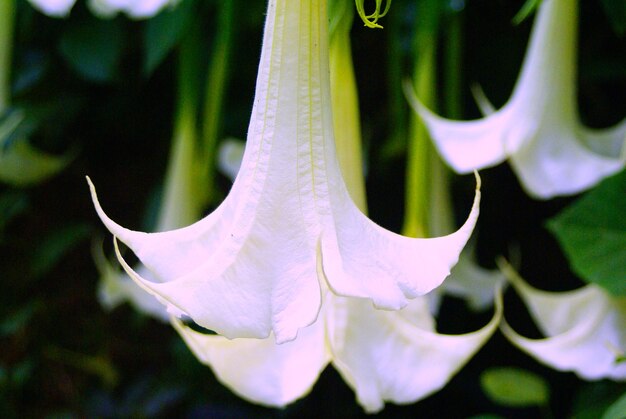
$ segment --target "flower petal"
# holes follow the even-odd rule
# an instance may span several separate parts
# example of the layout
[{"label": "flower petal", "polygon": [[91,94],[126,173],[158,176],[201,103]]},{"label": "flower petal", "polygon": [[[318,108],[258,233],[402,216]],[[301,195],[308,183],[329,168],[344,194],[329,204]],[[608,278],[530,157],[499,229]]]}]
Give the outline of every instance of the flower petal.
[{"label": "flower petal", "polygon": [[[498,297],[494,317],[486,326],[475,332],[462,335],[440,335],[430,327],[424,327],[422,318],[432,318],[428,312],[427,304],[423,298],[412,300],[405,309],[393,312],[375,310],[367,301],[337,297],[337,301],[329,317],[329,340],[334,359],[333,363],[345,380],[355,391],[359,402],[367,412],[373,413],[383,409],[385,400],[401,404],[415,402],[441,389],[459,369],[463,366],[494,332],[501,318],[502,307],[501,298]],[[414,304],[420,306],[413,311]]]},{"label": "flower petal", "polygon": [[235,179],[240,169],[244,152],[245,142],[239,139],[233,138],[226,138],[220,143],[218,151],[217,166],[222,174],[223,174],[232,181]]},{"label": "flower petal", "polygon": [[330,359],[325,340],[324,321],[321,315],[315,323],[301,330],[296,340],[278,345],[272,338],[264,339],[241,339],[229,340],[221,336],[198,333],[184,324],[179,319],[172,318],[172,324],[198,359],[203,363],[210,366],[220,381],[238,395],[252,402],[274,407],[282,407],[306,395],[311,389]]},{"label": "flower petal", "polygon": [[471,242],[461,254],[458,262],[452,269],[451,274],[441,286],[443,293],[464,299],[472,310],[478,311],[486,309],[492,305],[494,301],[494,292],[497,284],[505,283],[506,279],[504,275],[497,269],[491,270],[483,268],[475,262],[474,253],[474,247]]},{"label": "flower petal", "polygon": [[155,15],[167,6],[174,6],[181,0],[88,0],[88,6],[93,14],[103,18],[111,18],[120,12],[124,12],[130,17],[136,19],[142,19],[149,18]]},{"label": "flower petal", "polygon": [[[489,167],[497,165],[506,160],[507,154],[505,143],[502,139],[506,132],[510,117],[508,112],[499,111],[481,119],[470,121],[454,121],[443,118],[435,114],[419,101],[409,83],[405,83],[404,90],[408,101],[414,111],[418,113],[426,125],[436,147],[443,158],[457,173],[469,173],[476,169]],[[510,143],[517,143],[537,127],[527,124],[524,130],[518,130],[508,135],[515,135],[515,140],[509,140]]]},{"label": "flower petal", "polygon": [[626,161],[626,118],[619,123],[612,127],[601,129],[593,129],[582,126],[579,127],[581,138],[587,147],[597,153],[606,157],[614,158],[620,155],[622,160]]},{"label": "flower petal", "polygon": [[[609,157],[599,154],[584,146],[581,131],[564,130],[560,129],[552,131],[546,129],[536,134],[538,137],[520,149],[510,157],[510,163],[520,179],[521,184],[529,195],[543,199],[547,199],[557,195],[563,195],[574,194],[592,187],[601,180],[621,170],[625,166],[625,161],[617,156]],[[563,145],[561,138],[571,138],[575,140]]]},{"label": "flower petal", "polygon": [[146,234],[125,229],[114,222],[102,211],[92,186],[94,204],[103,222],[112,233],[129,246],[160,283],[149,282],[125,266],[130,275],[147,289],[187,314],[198,324],[228,337],[265,338],[273,331],[278,343],[294,339],[298,329],[314,322],[321,304],[320,291],[316,268],[317,246],[320,227],[315,193],[323,194],[325,176],[321,168],[315,166],[324,147],[324,125],[320,95],[323,73],[318,61],[324,54],[310,49],[321,44],[313,42],[319,34],[320,18],[326,11],[317,4],[308,11],[295,2],[270,2],[253,111],[241,169],[226,200],[210,215],[189,227],[162,233]]},{"label": "flower petal", "polygon": [[413,91],[404,86],[410,103],[426,124],[441,155],[453,169],[460,173],[495,165],[508,158],[522,185],[529,195],[543,199],[580,192],[591,187],[604,178],[624,168],[626,161],[626,123],[604,131],[584,128],[579,121],[576,109],[576,48],[577,2],[569,0],[552,0],[541,3],[533,29],[524,63],[511,98],[502,109],[493,113],[490,105],[479,90],[475,95],[480,108],[489,115],[482,119],[464,122],[447,120],[434,114],[416,99]]},{"label": "flower petal", "polygon": [[480,180],[476,173],[477,187],[474,202],[468,218],[462,227],[454,233],[443,237],[425,239],[404,237],[384,229],[373,222],[361,213],[350,200],[336,200],[334,209],[334,228],[323,232],[321,245],[323,260],[323,271],[331,289],[339,295],[368,298],[379,308],[390,309],[399,309],[408,304],[407,300],[427,293],[442,283],[458,260],[460,254],[472,232],[478,216],[480,199]]},{"label": "flower petal", "polygon": [[538,290],[530,286],[506,264],[503,269],[526,304],[532,316],[539,327],[547,337],[543,339],[529,339],[518,334],[504,321],[501,327],[503,334],[513,343],[521,349],[545,364],[560,371],[573,371],[583,379],[594,380],[605,378],[620,380],[626,380],[626,362],[617,363],[617,359],[626,349],[626,298],[617,298],[611,297],[599,287],[588,285],[578,290],[566,292],[549,292]]},{"label": "flower petal", "polygon": [[32,5],[39,10],[44,13],[52,17],[66,17],[70,12],[76,0],[29,0]]},{"label": "flower petal", "polygon": [[[121,271],[117,265],[113,266],[105,256],[100,245],[94,244],[92,251],[94,262],[99,272],[100,278],[98,286],[98,298],[102,306],[106,309],[111,310],[124,302],[129,302],[137,311],[151,316],[164,322],[169,322],[170,315],[162,303],[152,295],[146,292],[128,277],[125,273]],[[142,276],[149,277],[150,274],[145,267],[140,267],[138,270]]]}]

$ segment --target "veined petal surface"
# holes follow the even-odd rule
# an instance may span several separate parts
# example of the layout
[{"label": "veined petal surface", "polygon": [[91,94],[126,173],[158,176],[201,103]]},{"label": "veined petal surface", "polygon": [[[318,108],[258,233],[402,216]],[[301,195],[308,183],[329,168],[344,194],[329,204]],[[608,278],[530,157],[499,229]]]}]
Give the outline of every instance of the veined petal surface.
[{"label": "veined petal surface", "polygon": [[369,298],[378,308],[389,309],[400,309],[408,304],[408,300],[427,293],[441,284],[457,261],[474,228],[478,216],[480,197],[480,181],[476,174],[478,184],[474,201],[470,214],[464,225],[455,232],[446,236],[426,239],[405,237],[384,229],[370,220],[348,199],[336,200],[333,212],[335,224],[322,233],[322,252],[324,273],[332,290],[339,295]]},{"label": "veined petal surface", "polygon": [[426,397],[444,387],[447,383],[488,339],[497,328],[502,314],[501,298],[498,293],[494,317],[488,324],[478,331],[462,335],[445,335],[436,333],[425,296],[412,301],[402,310],[392,312],[373,309],[367,301],[334,297],[335,302],[330,311],[328,337],[333,355],[333,363],[346,381],[356,392],[359,403],[370,413],[381,411],[386,401],[402,404],[412,403]]},{"label": "veined petal surface", "polygon": [[[543,199],[580,192],[591,187],[604,178],[619,171],[625,166],[626,134],[626,120],[615,127],[602,130],[589,130],[580,123],[576,106],[576,29],[578,18],[576,0],[544,0],[541,5],[532,32],[525,61],[512,96],[503,108],[479,120],[461,122],[448,120],[431,113],[407,88],[407,95],[411,104],[424,120],[440,153],[452,168],[460,173],[496,165],[508,159],[526,191],[532,196]],[[479,104],[483,110],[489,110],[488,101],[479,97]]]},{"label": "veined petal surface", "polygon": [[230,340],[218,335],[209,335],[200,333],[183,324],[180,320],[172,317],[172,323],[199,361],[211,367],[220,382],[244,399],[267,406],[282,407],[304,396],[309,392],[331,358],[326,346],[323,315],[315,323],[301,330],[297,339],[278,345],[273,338],[259,339],[248,339],[244,338]]},{"label": "veined petal surface", "polygon": [[530,286],[508,266],[506,272],[516,290],[525,302],[534,320],[546,337],[542,339],[530,339],[520,335],[504,321],[501,327],[502,331],[507,338],[518,347],[543,363],[560,371],[573,371],[583,379],[594,380],[607,378],[621,381],[626,380],[626,363],[618,362],[626,350],[626,297],[612,297],[596,285],[589,285],[577,290],[566,292],[549,292],[536,289]]},{"label": "veined petal surface", "polygon": [[298,329],[314,322],[320,306],[320,292],[316,272],[316,252],[318,223],[313,200],[312,159],[309,147],[310,121],[315,119],[308,99],[313,95],[310,86],[300,83],[316,54],[309,54],[311,39],[309,12],[300,20],[300,7],[297,3],[271,2],[266,27],[254,105],[242,167],[227,198],[211,215],[188,227],[163,233],[149,234],[127,230],[110,220],[95,202],[100,215],[108,229],[133,250],[142,262],[161,283],[152,283],[134,275],[149,291],[160,296],[189,315],[196,323],[227,337],[264,338],[273,331],[278,342],[294,339]]},{"label": "veined petal surface", "polygon": [[[242,164],[228,197],[213,213],[196,223],[182,229],[150,234],[128,230],[113,221],[102,210],[92,184],[91,191],[96,209],[105,226],[132,250],[158,282],[149,281],[136,273],[117,255],[130,276],[149,292],[190,317],[198,324],[229,338],[264,338],[273,333],[278,344],[295,339],[298,329],[314,323],[321,305],[320,281],[327,280],[332,290],[342,295],[369,298],[379,307],[397,309],[406,305],[409,299],[425,293],[440,284],[449,273],[476,222],[480,195],[478,191],[468,220],[460,230],[448,236],[431,239],[410,239],[384,230],[361,213],[350,198],[341,174],[335,151],[330,92],[326,1],[320,0],[292,1],[273,0],[269,3],[254,105]],[[323,265],[318,276],[318,261]]]}]

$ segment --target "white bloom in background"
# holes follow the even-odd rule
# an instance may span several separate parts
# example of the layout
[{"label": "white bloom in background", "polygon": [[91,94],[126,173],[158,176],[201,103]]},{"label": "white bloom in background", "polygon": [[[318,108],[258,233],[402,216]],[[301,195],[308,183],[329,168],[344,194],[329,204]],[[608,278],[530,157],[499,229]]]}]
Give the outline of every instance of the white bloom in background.
[{"label": "white bloom in background", "polygon": [[588,285],[577,290],[565,292],[549,292],[536,289],[527,284],[510,266],[502,263],[502,268],[509,278],[513,286],[522,298],[539,328],[546,337],[542,339],[529,339],[518,334],[504,321],[501,327],[502,332],[515,345],[549,367],[562,371],[570,371],[587,380],[611,379],[622,381],[626,380],[626,363],[624,357],[626,350],[626,297],[614,297],[596,285]]},{"label": "white bloom in background", "polygon": [[[475,311],[482,311],[491,307],[494,302],[494,292],[498,284],[504,283],[504,277],[500,271],[481,267],[476,261],[474,253],[474,247],[472,243],[469,243],[460,256],[459,260],[452,270],[451,274],[437,291],[437,293],[431,293],[435,297],[441,293],[459,298],[465,300],[469,308]],[[432,303],[437,307],[438,301],[436,300]]]},{"label": "white bloom in background", "polygon": [[125,13],[130,17],[138,19],[149,18],[157,14],[165,7],[173,7],[182,0],[88,0],[88,5],[93,14],[103,18],[109,18],[114,16],[121,12]]},{"label": "white bloom in background", "polygon": [[[94,244],[92,251],[93,257],[100,276],[100,281],[98,285],[98,299],[101,305],[108,310],[112,310],[121,304],[127,302],[135,309],[141,313],[148,315],[163,322],[169,322],[170,316],[162,303],[158,301],[155,297],[147,293],[128,277],[125,272],[120,272],[118,265],[114,265],[105,257],[101,244]],[[141,266],[137,269],[140,274],[149,277],[150,274],[145,267]]]},{"label": "white bloom in background", "polygon": [[[406,89],[412,105],[424,120],[441,155],[456,172],[463,173],[496,165],[508,159],[526,191],[534,197],[547,199],[554,196],[578,193],[594,185],[602,179],[621,170],[626,162],[626,120],[611,129],[593,130],[581,125],[576,107],[576,46],[577,0],[544,0],[539,8],[522,70],[511,98],[503,108],[481,119],[472,121],[451,121],[435,115],[419,102],[410,89]],[[491,107],[481,100],[480,104],[484,112]]]},{"label": "white bloom in background", "polygon": [[349,197],[338,166],[333,138],[328,71],[328,48],[325,1],[313,0],[298,2],[279,0],[269,3],[255,99],[242,167],[227,198],[212,214],[187,227],[167,232],[150,234],[126,229],[112,221],[103,211],[91,184],[93,201],[103,222],[114,235],[129,246],[159,282],[148,281],[132,270],[118,253],[120,262],[138,284],[177,311],[182,311],[197,323],[226,337],[267,338],[272,332],[278,344],[293,340],[300,329],[316,321],[321,306],[322,288],[326,283],[335,294],[370,299],[380,309],[401,309],[411,299],[429,292],[445,279],[470,235],[478,215],[479,191],[467,221],[457,232],[441,238],[427,239],[406,238],[383,229],[362,214]]},{"label": "white bloom in background", "polygon": [[77,0],[28,0],[32,5],[43,13],[52,17],[64,17],[68,16],[70,12],[76,1]]},{"label": "white bloom in background", "polygon": [[245,142],[242,140],[234,138],[226,138],[220,143],[218,151],[217,166],[220,171],[232,181],[235,179],[240,168],[245,148]]}]

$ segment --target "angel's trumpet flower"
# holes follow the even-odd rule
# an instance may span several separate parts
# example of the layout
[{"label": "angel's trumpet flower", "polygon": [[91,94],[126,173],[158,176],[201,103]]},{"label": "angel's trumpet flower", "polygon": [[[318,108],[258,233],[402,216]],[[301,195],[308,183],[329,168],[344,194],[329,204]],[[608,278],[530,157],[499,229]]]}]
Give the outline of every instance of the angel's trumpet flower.
[{"label": "angel's trumpet flower", "polygon": [[545,337],[540,339],[530,339],[520,335],[504,321],[501,327],[503,334],[515,345],[544,364],[561,371],[570,371],[587,380],[611,379],[622,381],[626,380],[626,364],[624,360],[626,348],[626,297],[613,296],[597,285],[591,284],[579,289],[567,292],[549,292],[536,289],[528,284],[506,263],[502,262],[500,266],[510,279],[513,286],[525,302],[532,316]]},{"label": "angel's trumpet flower", "polygon": [[[406,307],[398,311],[377,310],[365,299],[336,296],[321,282],[323,306],[315,323],[301,330],[296,340],[278,345],[273,339],[239,339],[229,340],[221,336],[203,334],[174,319],[174,325],[198,359],[212,368],[219,380],[239,395],[253,402],[271,406],[283,406],[305,395],[315,383],[319,374],[330,361],[354,391],[358,401],[366,411],[372,413],[382,409],[385,402],[412,403],[442,388],[496,329],[501,313],[501,304],[499,298],[493,320],[480,330],[469,334],[455,336],[438,334],[425,297],[419,297],[409,302]],[[364,210],[365,202],[360,144],[358,103],[350,54],[349,34],[354,12],[349,3],[341,0],[331,1],[331,72],[331,80],[333,100],[333,114],[337,136],[337,152],[342,172],[350,180],[348,188],[356,204]],[[230,149],[236,154],[236,145]]]},{"label": "angel's trumpet flower", "polygon": [[131,269],[120,255],[119,260],[134,280],[177,313],[185,313],[197,323],[226,337],[266,338],[273,333],[278,344],[295,339],[299,329],[311,324],[317,319],[322,299],[322,288],[326,283],[334,294],[368,299],[381,309],[401,309],[408,301],[437,287],[449,273],[471,233],[476,221],[480,194],[478,190],[468,219],[458,231],[445,237],[429,239],[412,239],[387,231],[367,218],[351,200],[343,180],[335,152],[330,93],[326,4],[324,0],[289,1],[273,0],[269,2],[254,105],[241,169],[227,198],[213,213],[196,223],[177,230],[151,234],[129,230],[112,221],[102,209],[97,199],[94,186],[90,183],[94,205],[104,224],[120,240],[129,246],[159,282],[147,281]]},{"label": "angel's trumpet flower", "polygon": [[577,0],[544,0],[541,4],[533,29],[523,67],[511,98],[503,108],[495,112],[484,97],[479,98],[479,104],[487,117],[472,121],[452,121],[437,116],[421,104],[409,88],[405,89],[412,105],[424,120],[441,155],[456,172],[463,173],[496,165],[508,159],[526,191],[532,196],[545,199],[560,195],[574,194],[591,187],[604,178],[621,170],[626,162],[626,120],[614,127],[603,130],[591,130],[580,123],[576,107],[576,46]]}]

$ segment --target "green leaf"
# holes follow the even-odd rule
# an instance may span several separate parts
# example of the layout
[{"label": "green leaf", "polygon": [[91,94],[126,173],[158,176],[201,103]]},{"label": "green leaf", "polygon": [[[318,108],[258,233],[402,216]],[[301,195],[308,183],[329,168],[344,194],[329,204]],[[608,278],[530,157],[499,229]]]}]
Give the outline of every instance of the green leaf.
[{"label": "green leaf", "polygon": [[31,273],[37,277],[45,274],[72,248],[81,241],[88,237],[91,230],[90,225],[74,223],[69,225],[64,226],[53,231],[43,238],[42,242],[36,248],[32,258],[31,267]]},{"label": "green leaf", "polygon": [[626,170],[606,180],[548,222],[547,226],[557,238],[567,257],[574,272],[587,282],[601,286],[614,295],[626,295],[626,225]]},{"label": "green leaf", "polygon": [[624,36],[626,33],[626,2],[623,0],[601,0],[610,23],[614,31],[620,36]]},{"label": "green leaf", "polygon": [[535,374],[525,370],[511,367],[495,367],[487,370],[482,374],[480,380],[482,389],[489,398],[496,403],[510,407],[519,407],[540,406],[547,405],[549,398],[549,389],[547,384],[543,378]]},{"label": "green leaf", "polygon": [[29,302],[24,306],[9,315],[0,322],[0,337],[10,336],[25,328],[28,323],[32,318],[35,313],[41,306],[40,301],[37,300]]},{"label": "green leaf", "polygon": [[624,419],[626,416],[626,393],[625,393],[607,409],[601,419]]},{"label": "green leaf", "polygon": [[180,41],[185,31],[189,26],[189,22],[193,15],[194,8],[192,6],[195,2],[187,0],[183,2],[177,7],[169,11],[164,12],[151,19],[146,23],[144,37],[145,58],[144,65],[144,73],[148,76],[153,72],[167,55]]},{"label": "green leaf", "polygon": [[606,412],[610,405],[615,402],[625,389],[624,384],[617,383],[611,381],[605,380],[596,382],[586,383],[578,390],[574,400],[571,412],[571,417],[578,419],[596,419],[602,417],[603,412]]},{"label": "green leaf", "polygon": [[0,238],[1,238],[3,231],[10,221],[28,208],[28,195],[22,191],[14,190],[9,190],[0,194]]},{"label": "green leaf", "polygon": [[72,69],[88,80],[96,82],[109,82],[116,77],[123,50],[123,29],[119,20],[103,20],[90,18],[69,28],[61,37],[59,46],[60,52]]}]

